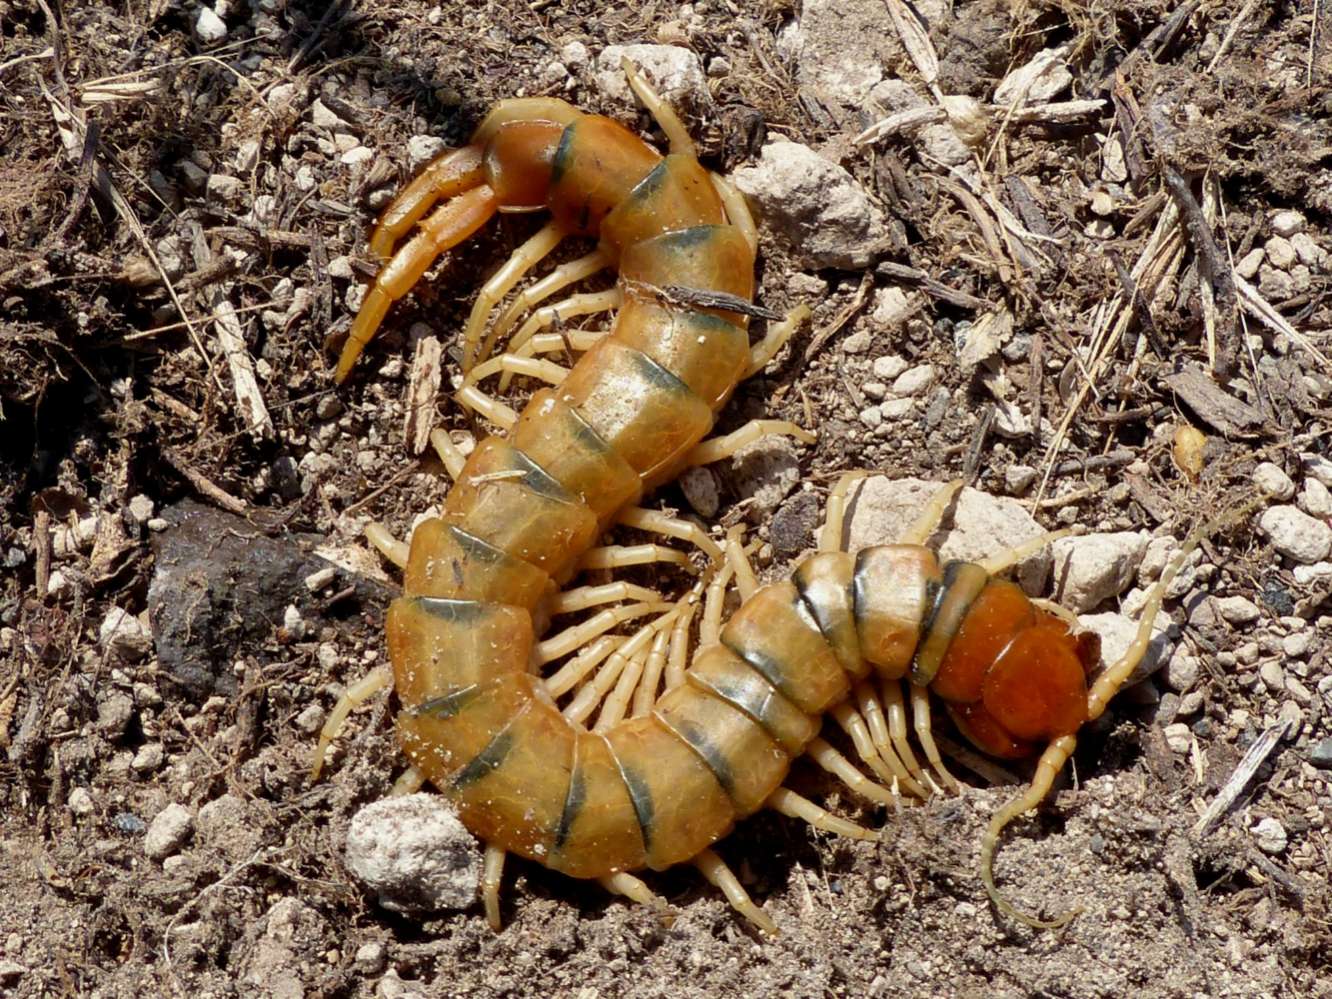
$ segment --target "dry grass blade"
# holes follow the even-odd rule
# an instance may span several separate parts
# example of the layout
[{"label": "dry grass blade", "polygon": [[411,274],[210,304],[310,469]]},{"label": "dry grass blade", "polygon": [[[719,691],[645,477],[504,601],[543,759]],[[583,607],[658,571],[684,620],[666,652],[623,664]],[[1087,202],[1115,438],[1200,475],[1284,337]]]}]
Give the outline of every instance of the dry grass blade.
[{"label": "dry grass blade", "polygon": [[442,379],[441,367],[443,352],[441,341],[436,336],[426,336],[418,341],[414,354],[405,403],[404,440],[409,453],[417,456],[426,448],[435,420],[435,406]]},{"label": "dry grass blade", "polygon": [[943,97],[937,83],[939,64],[937,54],[924,26],[912,10],[901,0],[885,0],[889,12],[900,40],[926,85],[937,100],[941,101]]},{"label": "dry grass blade", "polygon": [[255,375],[255,367],[245,342],[244,334],[236,310],[224,293],[219,293],[214,303],[218,341],[232,377],[233,389],[247,431],[257,439],[271,439],[274,433],[274,427]]}]

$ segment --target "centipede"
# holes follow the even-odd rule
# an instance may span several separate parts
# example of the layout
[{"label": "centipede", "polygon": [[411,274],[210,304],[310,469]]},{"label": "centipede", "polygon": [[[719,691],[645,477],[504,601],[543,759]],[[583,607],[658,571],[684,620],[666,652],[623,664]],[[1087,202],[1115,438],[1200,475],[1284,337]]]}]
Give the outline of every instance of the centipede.
[{"label": "centipede", "polygon": [[[853,473],[832,487],[817,550],[780,581],[760,587],[737,529],[721,544],[692,521],[638,506],[642,497],[690,466],[720,460],[767,433],[815,439],[793,423],[759,420],[723,437],[704,440],[738,383],[768,365],[809,312],[800,306],[751,345],[758,230],[742,194],[699,162],[685,123],[628,62],[629,85],[667,137],[665,156],[625,126],[552,97],[502,100],[483,118],[470,143],[432,162],[384,211],[369,244],[382,266],[356,315],[333,377],[344,382],[390,310],[440,258],[502,212],[548,211],[551,220],[515,251],[483,286],[462,331],[463,405],[501,429],[466,455],[442,429],[430,437],[452,482],[438,516],[419,522],[407,545],[372,525],[369,539],[403,569],[403,592],[387,612],[388,665],[347,688],[319,736],[314,777],[353,707],[390,687],[397,698],[396,735],[409,766],[394,791],[415,791],[428,782],[451,800],[465,825],[486,844],[481,893],[489,922],[500,928],[499,886],[510,853],[664,910],[666,904],[634,873],[690,863],[762,932],[778,929],[713,848],[738,821],[766,807],[837,835],[873,840],[878,833],[832,813],[784,785],[793,761],[806,756],[871,801],[891,804],[959,790],[931,734],[932,701],[981,752],[1008,760],[1040,755],[1029,787],[992,817],[981,844],[980,879],[1001,913],[1034,926],[1061,925],[1017,910],[996,888],[992,863],[1004,828],[1047,796],[1086,722],[1097,718],[1143,657],[1168,586],[1210,525],[1195,531],[1149,591],[1131,647],[1097,675],[1099,644],[1067,611],[1030,597],[1000,574],[1065,532],[1056,532],[979,562],[943,562],[926,543],[962,482],[943,485],[897,544],[842,551],[842,524]],[[699,574],[679,600],[625,581],[566,588],[583,571],[670,562]],[[687,542],[709,563],[702,572],[675,546],[601,544],[616,524]],[[505,300],[566,237],[596,240],[595,250],[562,264]],[[540,382],[520,413],[480,388],[490,377]],[[551,297],[605,269],[618,273],[610,290]],[[843,729],[868,775],[821,733],[826,719]],[[583,331],[563,324],[596,313],[613,314],[607,331]],[[545,638],[555,619],[581,610],[588,618]],[[741,603],[723,622],[730,587]],[[578,354],[568,369],[549,357]]]}]

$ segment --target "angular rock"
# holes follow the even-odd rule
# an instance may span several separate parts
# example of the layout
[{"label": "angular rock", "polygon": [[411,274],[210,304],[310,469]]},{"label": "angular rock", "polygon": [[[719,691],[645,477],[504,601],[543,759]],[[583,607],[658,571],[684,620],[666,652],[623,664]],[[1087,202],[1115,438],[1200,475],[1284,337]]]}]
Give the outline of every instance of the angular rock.
[{"label": "angular rock", "polygon": [[144,840],[144,852],[151,859],[160,860],[178,851],[193,831],[193,815],[187,807],[178,803],[172,803],[157,814],[147,829]]},{"label": "angular rock", "polygon": [[[978,560],[1046,533],[1016,500],[992,496],[967,487],[957,496],[952,511],[943,518],[945,527],[928,541],[936,547],[942,559]],[[884,476],[869,477],[852,490],[844,530],[849,552],[872,545],[896,543],[943,484],[911,478],[895,479]],[[1045,548],[1018,564],[1015,577],[1028,593],[1040,593],[1048,576],[1052,557]]]},{"label": "angular rock", "polygon": [[764,223],[788,249],[801,267],[859,269],[872,262],[890,239],[884,215],[849,172],[804,145],[779,138],[763,146],[758,163],[737,170],[731,179],[756,207]]},{"label": "angular rock", "polygon": [[[1116,612],[1079,615],[1079,626],[1097,634],[1101,641],[1101,661],[1103,665],[1114,664],[1125,654],[1136,637],[1138,622],[1134,619]],[[1154,621],[1147,651],[1124,685],[1127,688],[1153,675],[1167,662],[1173,662],[1171,656],[1179,630],[1163,612]]]},{"label": "angular rock", "polygon": [[99,629],[99,643],[105,651],[132,662],[142,659],[152,648],[153,641],[151,632],[136,616],[118,607],[110,607]]},{"label": "angular rock", "polygon": [[711,101],[705,74],[699,58],[692,50],[678,46],[653,44],[611,45],[603,49],[597,59],[595,75],[598,84],[609,97],[631,107],[636,107],[636,101],[621,66],[621,58],[627,57],[638,66],[656,91],[675,109],[688,111],[701,110],[709,106]]},{"label": "angular rock", "polygon": [[796,445],[785,437],[769,437],[757,441],[741,449],[734,457],[734,489],[741,498],[751,498],[757,511],[765,514],[775,510],[788,493],[797,486],[800,480],[799,457]]},{"label": "angular rock", "polygon": [[884,68],[899,65],[904,54],[886,5],[876,0],[805,0],[797,26],[780,44],[797,59],[796,81],[802,88],[824,99],[859,108],[863,105],[870,92],[885,76]]},{"label": "angular rock", "polygon": [[366,806],[353,817],[348,833],[346,859],[348,868],[376,895],[382,907],[405,914],[467,908],[476,900],[481,858],[481,845],[463,826],[446,800],[439,795],[419,793],[407,796],[385,799]]},{"label": "angular rock", "polygon": [[1119,532],[1063,538],[1054,543],[1056,600],[1075,613],[1090,611],[1106,600],[1124,591],[1133,581],[1139,564],[1145,555],[1150,538],[1145,532]]},{"label": "angular rock", "polygon": [[[147,599],[154,641],[163,673],[199,702],[212,694],[232,695],[237,688],[232,663],[245,648],[273,638],[275,624],[282,621],[287,605],[295,604],[313,629],[326,620],[321,598],[305,589],[304,578],[332,564],[312,553],[322,539],[311,535],[270,534],[247,520],[188,500],[163,512],[170,527],[151,536],[156,566]],[[353,587],[353,597],[369,607],[383,607],[393,595],[391,588],[379,582],[338,569],[339,580]]]},{"label": "angular rock", "polygon": [[1276,551],[1298,563],[1309,565],[1322,561],[1332,550],[1332,529],[1326,522],[1314,518],[1293,506],[1277,506],[1266,509],[1259,519],[1259,530],[1268,537]]}]

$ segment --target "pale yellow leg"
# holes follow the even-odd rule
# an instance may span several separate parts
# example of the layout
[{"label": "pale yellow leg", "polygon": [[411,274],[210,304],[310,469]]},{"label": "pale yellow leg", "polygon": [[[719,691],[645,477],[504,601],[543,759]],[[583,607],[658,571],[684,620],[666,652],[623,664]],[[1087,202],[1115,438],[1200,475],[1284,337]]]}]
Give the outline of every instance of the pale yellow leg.
[{"label": "pale yellow leg", "polygon": [[424,786],[426,779],[425,775],[414,766],[409,765],[405,771],[398,777],[389,793],[388,797],[400,797],[416,793]]},{"label": "pale yellow leg", "polygon": [[715,573],[707,587],[699,640],[701,647],[716,644],[720,638],[726,591],[734,576],[735,568],[733,562],[729,560]]},{"label": "pale yellow leg", "polygon": [[770,324],[765,337],[751,348],[751,358],[744,377],[749,378],[761,371],[776,355],[804,321],[812,314],[808,306],[801,304],[790,311],[784,320],[776,324]]},{"label": "pale yellow leg", "polygon": [[906,712],[904,701],[898,680],[884,680],[880,686],[881,700],[884,708],[893,745],[896,749],[899,757],[911,774],[922,787],[928,781],[933,789],[930,793],[938,792],[931,781],[929,781],[914,754],[907,735]]},{"label": "pale yellow leg", "polygon": [[632,545],[632,546],[611,545],[591,549],[580,561],[579,570],[614,569],[657,562],[675,564],[692,573],[698,572],[684,552],[665,546],[653,544]]},{"label": "pale yellow leg", "polygon": [[839,778],[854,792],[862,797],[879,803],[896,805],[901,804],[903,799],[892,790],[868,779],[841,753],[820,737],[816,737],[808,746],[806,750],[808,756],[821,767]]},{"label": "pale yellow leg", "polygon": [[497,932],[502,928],[500,910],[499,895],[506,853],[502,848],[487,843],[484,855],[482,885],[482,898],[488,922],[492,929]]},{"label": "pale yellow leg", "polygon": [[[541,307],[528,318],[510,340],[509,353],[520,354],[525,343],[538,333],[559,322],[582,316],[611,311],[620,307],[623,301],[623,292],[617,287],[605,291],[575,294],[555,304]],[[499,390],[504,391],[508,384],[508,378],[501,377]]]},{"label": "pale yellow leg", "polygon": [[674,619],[674,610],[639,630],[627,641],[618,647],[593,679],[580,688],[562,713],[574,724],[582,724],[608,696],[625,670],[635,662],[639,663],[633,683],[641,676],[642,661],[646,658],[648,647],[658,630],[668,628]]},{"label": "pale yellow leg", "polygon": [[[670,650],[666,666],[666,689],[670,689],[683,682],[689,659],[689,631],[699,606],[699,588],[702,584],[701,579],[686,602],[685,606],[672,631]],[[645,715],[655,701],[655,695],[641,712],[636,704],[635,715]]]},{"label": "pale yellow leg", "polygon": [[786,816],[799,819],[820,830],[845,837],[872,841],[879,839],[878,834],[866,828],[831,814],[826,810],[787,788],[781,786],[765,800],[765,806]]},{"label": "pale yellow leg", "polygon": [[605,635],[590,644],[576,656],[545,680],[546,689],[552,698],[559,698],[576,686],[607,657],[626,641],[625,636],[613,635]]},{"label": "pale yellow leg", "polygon": [[560,385],[567,375],[569,369],[550,361],[511,353],[506,353],[485,360],[472,367],[465,377],[464,384],[470,386],[491,375],[498,373],[524,375],[544,382],[551,385]]},{"label": "pale yellow leg", "polygon": [[447,432],[441,428],[436,428],[430,432],[429,438],[432,446],[438,455],[452,481],[457,481],[466,463],[466,458]]},{"label": "pale yellow leg", "polygon": [[693,466],[710,464],[732,456],[745,447],[766,436],[783,435],[792,436],[807,444],[813,444],[817,439],[817,435],[789,421],[761,419],[751,421],[735,431],[722,437],[701,442],[688,453],[685,459],[685,466]]},{"label": "pale yellow leg", "polygon": [[[559,332],[534,335],[521,345],[508,352],[513,356],[529,357],[562,351],[569,352],[585,352],[608,335],[608,331],[597,330],[572,329]],[[507,373],[502,379],[507,378]]]},{"label": "pale yellow leg", "polygon": [[345,691],[326,720],[321,732],[311,763],[311,781],[319,779],[329,745],[341,730],[351,712],[380,691],[393,687],[393,675],[391,669],[386,666],[381,666],[372,670]]},{"label": "pale yellow leg", "polygon": [[[609,266],[611,262],[607,256],[600,251],[595,251],[585,256],[558,266],[548,274],[519,293],[502,313],[492,328],[495,338],[503,337],[515,324],[520,316],[536,305],[569,286]],[[516,353],[517,347],[511,344],[509,350]]]},{"label": "pale yellow leg", "polygon": [[481,347],[481,335],[488,315],[527,272],[555,249],[564,236],[562,229],[551,221],[513,252],[507,260],[482,287],[470,313],[462,335],[463,353],[462,367],[464,372],[470,371],[474,364],[489,357],[493,344],[494,333]]},{"label": "pale yellow leg", "polygon": [[943,485],[933,496],[900,540],[902,544],[923,545],[939,526],[946,511],[956,494],[960,491],[964,484],[963,480],[957,479]]},{"label": "pale yellow leg", "polygon": [[960,792],[960,788],[956,780],[945,767],[932,735],[931,726],[931,709],[928,688],[910,684],[910,689],[913,712],[913,727],[917,738],[932,768],[942,781],[945,788],[954,793]]},{"label": "pale yellow leg", "polygon": [[674,110],[648,83],[631,60],[627,57],[621,57],[621,69],[625,74],[630,87],[643,105],[656,120],[669,141],[672,153],[683,154],[691,157],[695,155],[694,145],[685,126]]},{"label": "pale yellow leg", "polygon": [[669,921],[671,909],[664,899],[652,892],[642,880],[626,872],[619,872],[596,879],[605,890],[624,897],[655,910],[662,921]]},{"label": "pale yellow leg", "polygon": [[511,430],[518,420],[518,413],[510,407],[483,392],[476,385],[466,385],[456,393],[455,399],[466,408],[477,413],[505,431]]},{"label": "pale yellow leg", "polygon": [[692,606],[682,606],[678,617],[669,632],[663,630],[656,635],[642,672],[642,676],[634,692],[632,717],[644,717],[649,713],[654,705],[676,626],[686,613],[692,615]]},{"label": "pale yellow leg", "polygon": [[757,578],[749,561],[743,543],[743,530],[740,524],[728,529],[725,540],[725,556],[733,572],[738,592],[742,601],[747,601],[758,589]]},{"label": "pale yellow leg", "polygon": [[[893,756],[894,767],[880,754],[872,739],[866,720],[849,701],[844,701],[832,709],[831,713],[834,719],[850,737],[860,760],[872,770],[888,787],[896,792],[907,782],[914,783],[900,762]],[[908,787],[907,793],[914,794],[914,790]]]},{"label": "pale yellow leg", "polygon": [[407,564],[409,553],[409,545],[405,542],[398,540],[380,522],[369,522],[364,529],[365,537],[384,557],[398,568],[403,569]]},{"label": "pale yellow leg", "polygon": [[713,561],[719,561],[723,558],[722,548],[696,524],[682,518],[671,517],[659,511],[636,507],[631,507],[621,513],[617,519],[620,524],[633,528],[671,537],[691,543],[702,551]]},{"label": "pale yellow leg", "polygon": [[[613,688],[603,701],[595,723],[591,728],[593,732],[604,733],[623,719],[628,707],[629,700],[642,677],[651,650],[641,649],[628,659]],[[653,637],[653,648],[660,639],[663,649],[669,637],[669,632],[658,632]]]},{"label": "pale yellow leg", "polygon": [[866,477],[869,473],[862,471],[846,472],[840,477],[827,498],[825,523],[820,533],[818,550],[822,553],[843,551],[843,537],[844,521],[849,490],[854,483]]},{"label": "pale yellow leg", "polygon": [[728,866],[714,851],[707,849],[694,858],[693,863],[708,881],[722,891],[733,908],[744,916],[761,931],[772,936],[778,935],[777,926],[760,907],[755,904]]},{"label": "pale yellow leg", "polygon": [[757,255],[758,235],[757,226],[744,195],[728,180],[714,172],[710,172],[710,178],[723,204],[728,221],[740,231],[752,253]]},{"label": "pale yellow leg", "polygon": [[[863,681],[856,684],[854,694],[858,708],[868,728],[871,741],[881,758],[889,767],[897,779],[900,787],[907,793],[921,799],[928,797],[930,793],[912,775],[910,769],[900,760],[891,740],[890,730],[884,708],[870,683]],[[905,732],[905,720],[902,728]]]},{"label": "pale yellow leg", "polygon": [[1015,566],[1059,539],[1082,532],[1080,528],[1068,528],[1047,533],[992,555],[978,563],[987,572],[993,575]]},{"label": "pale yellow leg", "polygon": [[644,615],[672,609],[672,604],[658,601],[627,604],[604,610],[584,621],[538,643],[535,650],[535,661],[544,664],[567,655],[580,648],[595,638],[624,622]]},{"label": "pale yellow leg", "polygon": [[570,613],[601,605],[618,601],[630,600],[648,602],[661,602],[662,595],[651,589],[621,581],[599,585],[589,585],[561,592],[553,598],[549,606],[549,612],[553,616]]}]

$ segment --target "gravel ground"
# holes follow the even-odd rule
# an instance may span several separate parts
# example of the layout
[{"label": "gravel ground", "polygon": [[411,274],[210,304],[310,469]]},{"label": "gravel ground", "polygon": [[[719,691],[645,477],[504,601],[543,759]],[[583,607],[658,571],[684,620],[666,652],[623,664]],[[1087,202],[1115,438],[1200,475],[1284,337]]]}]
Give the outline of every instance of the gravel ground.
[{"label": "gravel ground", "polygon": [[[1332,862],[1332,555],[1332,307],[1332,21],[1325,5],[919,4],[916,15],[883,0],[638,5],[612,14],[592,3],[299,2],[0,3],[0,866],[0,995],[520,996],[793,995],[1332,996],[1329,866]],[[649,877],[673,907],[671,922],[532,864],[510,862],[498,935],[473,905],[421,915],[387,909],[346,867],[348,828],[402,770],[384,697],[354,715],[319,783],[307,779],[314,738],[342,689],[384,658],[383,611],[397,586],[361,538],[372,518],[402,536],[442,492],[436,465],[409,449],[408,380],[424,343],[442,342],[444,387],[427,419],[465,445],[484,431],[448,395],[458,384],[454,339],[480,281],[540,222],[509,215],[449,257],[397,308],[347,386],[331,387],[332,357],[374,271],[364,245],[375,216],[406,178],[507,96],[556,94],[650,132],[616,75],[619,45],[632,53],[683,112],[708,166],[731,173],[762,216],[759,302],[778,311],[809,302],[813,321],[723,412],[723,432],[761,415],[817,428],[816,445],[767,442],[662,490],[655,502],[716,530],[746,524],[763,578],[779,578],[810,544],[830,485],[847,469],[938,481],[964,476],[977,492],[952,518],[982,546],[1011,542],[1014,522],[1089,530],[1107,554],[1071,543],[1022,578],[1115,632],[1191,525],[1266,492],[1264,507],[1218,528],[1171,592],[1159,666],[1084,734],[1069,777],[1037,814],[1014,823],[998,859],[999,884],[1027,909],[1083,911],[1064,930],[1032,932],[992,910],[975,874],[984,821],[1012,792],[1002,771],[970,776],[963,794],[896,811],[867,805],[802,762],[794,784],[839,814],[884,830],[881,842],[843,842],[767,812],[744,822],[719,848],[783,933],[761,938],[689,869]],[[858,499],[852,530],[875,535],[920,494],[875,484]],[[628,578],[670,588],[683,580],[639,571]]]}]

